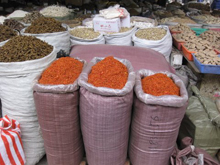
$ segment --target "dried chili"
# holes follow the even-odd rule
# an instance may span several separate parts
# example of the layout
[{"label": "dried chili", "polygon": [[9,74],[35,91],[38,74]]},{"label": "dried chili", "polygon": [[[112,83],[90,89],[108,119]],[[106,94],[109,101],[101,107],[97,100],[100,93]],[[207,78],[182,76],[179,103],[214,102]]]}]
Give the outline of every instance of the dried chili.
[{"label": "dried chili", "polygon": [[48,84],[52,85],[63,84],[70,84],[74,82],[77,79],[81,72],[83,67],[83,63],[78,60],[75,59],[70,57],[62,57],[52,63],[43,73],[39,81],[40,84]]},{"label": "dried chili", "polygon": [[93,66],[91,71],[88,77],[88,83],[90,83],[97,87],[106,87],[116,89],[122,89],[125,85],[127,81],[128,77],[128,70],[126,66],[122,63],[114,58],[113,56],[108,56],[110,57],[107,57]]},{"label": "dried chili", "polygon": [[153,96],[170,95],[175,95],[179,96],[180,94],[180,90],[178,86],[174,83],[172,79],[167,76],[166,74],[159,73],[149,76],[146,77],[141,80],[142,82],[142,87],[144,92],[148,94],[155,95]]}]

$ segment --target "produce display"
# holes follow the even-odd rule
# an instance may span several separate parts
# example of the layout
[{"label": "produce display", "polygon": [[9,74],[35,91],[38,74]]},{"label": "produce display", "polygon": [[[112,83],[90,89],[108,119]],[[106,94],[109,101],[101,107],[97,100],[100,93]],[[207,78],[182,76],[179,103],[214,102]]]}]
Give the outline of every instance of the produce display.
[{"label": "produce display", "polygon": [[201,38],[205,40],[209,41],[213,48],[219,51],[220,51],[220,32],[218,31],[209,30],[207,31],[206,31],[200,35]]},{"label": "produce display", "polygon": [[11,28],[12,29],[18,30],[19,31],[23,29],[24,27],[24,25],[18,21],[13,19],[5,19],[3,25],[5,25]]},{"label": "produce display", "polygon": [[0,62],[17,62],[31,60],[38,59],[44,57],[48,55],[52,52],[53,48],[52,46],[41,40],[35,37],[29,36],[17,36],[12,38],[6,43],[6,44],[1,47],[0,52]]},{"label": "produce display", "polygon": [[145,29],[141,29],[137,31],[135,35],[137,35],[135,36],[142,39],[151,40],[160,40],[166,35],[167,31],[165,29],[161,28],[147,28]]},{"label": "produce display", "polygon": [[160,23],[173,22],[185,24],[196,24],[196,22],[187,17],[182,18],[176,17],[170,17],[168,18],[164,18],[160,20]]},{"label": "produce display", "polygon": [[88,82],[97,87],[104,87],[116,89],[122,89],[125,85],[127,81],[128,77],[128,70],[126,66],[122,63],[114,58],[113,56],[108,56],[110,57],[107,57],[101,61],[95,64],[92,68],[90,73],[88,77]]},{"label": "produce display", "polygon": [[81,72],[83,67],[83,63],[76,59],[69,57],[62,57],[52,63],[42,74],[41,78],[39,79],[39,83],[42,84],[49,85],[68,84],[72,84],[79,76]]},{"label": "produce display", "polygon": [[72,10],[71,10],[64,6],[53,5],[51,6],[46,7],[40,11],[41,14],[47,17],[64,17],[68,15],[69,15]]},{"label": "produce display", "polygon": [[85,28],[87,27],[83,28],[79,28],[81,27],[77,28],[77,27],[69,31],[71,35],[72,35],[79,38],[86,39],[94,39],[98,37],[99,35],[100,37],[100,33],[99,32],[95,32],[93,28]]},{"label": "produce display", "polygon": [[192,29],[191,31],[190,27],[180,23],[180,24],[174,26],[170,26],[170,30],[173,31],[180,31],[184,33],[192,32]]},{"label": "produce display", "polygon": [[33,23],[32,22],[40,17],[42,17],[44,16],[37,11],[33,11],[33,12],[26,14],[25,16],[21,21],[27,24]]},{"label": "produce display", "polygon": [[200,20],[204,22],[204,23],[211,24],[220,24],[220,19],[211,15],[205,14],[202,15],[192,16],[191,15],[192,18]]},{"label": "produce display", "polygon": [[203,64],[214,65],[220,65],[220,57],[219,57],[215,54],[216,55],[212,54],[202,54],[199,52],[197,53],[195,53],[195,57]]},{"label": "produce display", "polygon": [[0,23],[0,42],[6,41],[7,40],[17,35],[17,33],[12,29],[5,25],[1,25]]},{"label": "produce display", "polygon": [[188,42],[184,43],[184,45],[189,51],[193,51],[198,52],[198,53],[208,55],[206,54],[215,55],[216,57],[216,53],[213,49],[209,41],[203,40],[201,38],[197,37],[198,38],[190,41],[186,41]]},{"label": "produce display", "polygon": [[142,87],[144,92],[148,94],[155,95],[153,96],[170,95],[175,95],[180,96],[180,90],[178,86],[174,83],[172,79],[167,76],[166,74],[158,73],[156,74],[142,78]]},{"label": "produce display", "polygon": [[25,29],[25,33],[39,34],[42,33],[49,33],[65,31],[67,30],[62,26],[60,22],[55,20],[54,18],[41,17],[33,21],[31,25]]},{"label": "produce display", "polygon": [[181,42],[185,42],[193,40],[196,40],[197,38],[197,37],[194,32],[190,31],[182,31],[181,33],[177,33],[172,35],[177,41]]}]

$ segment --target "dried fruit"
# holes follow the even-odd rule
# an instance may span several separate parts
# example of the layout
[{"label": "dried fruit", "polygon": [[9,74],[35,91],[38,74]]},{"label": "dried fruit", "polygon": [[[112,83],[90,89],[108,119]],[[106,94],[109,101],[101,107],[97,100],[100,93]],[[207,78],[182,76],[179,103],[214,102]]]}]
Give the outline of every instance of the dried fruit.
[{"label": "dried fruit", "polygon": [[30,60],[38,59],[48,55],[52,52],[53,48],[52,46],[41,40],[35,37],[31,36],[17,36],[12,38],[7,42],[7,43],[0,48],[0,62],[16,62]]}]

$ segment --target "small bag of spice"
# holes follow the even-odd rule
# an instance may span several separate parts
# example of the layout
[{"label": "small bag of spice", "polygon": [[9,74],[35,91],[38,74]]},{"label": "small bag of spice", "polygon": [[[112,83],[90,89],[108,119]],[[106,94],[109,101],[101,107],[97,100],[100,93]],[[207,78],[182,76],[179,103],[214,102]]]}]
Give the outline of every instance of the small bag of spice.
[{"label": "small bag of spice", "polygon": [[77,59],[69,57],[61,57],[52,63],[48,68],[44,70],[37,84],[34,85],[34,99],[37,113],[44,141],[44,145],[46,150],[47,158],[49,164],[57,164],[68,165],[73,163],[78,165],[82,161],[84,152],[79,120],[79,93],[78,78],[85,64],[84,60]]},{"label": "small bag of spice", "polygon": [[129,148],[129,155],[131,164],[158,164],[169,165],[169,158],[175,146],[177,137],[179,130],[180,125],[186,110],[187,105],[188,95],[184,84],[181,79],[177,76],[169,72],[156,72],[149,70],[142,69],[137,72],[136,75],[135,92],[136,96],[134,100],[134,106],[133,111],[130,141]]},{"label": "small bag of spice", "polygon": [[127,156],[127,152],[130,122],[133,99],[133,89],[135,78],[135,74],[132,65],[128,60],[115,58],[110,56],[111,57],[102,58],[94,57],[92,60],[83,71],[79,78],[80,92],[80,117],[82,133],[87,157],[88,164],[103,164],[108,165],[125,164]]}]

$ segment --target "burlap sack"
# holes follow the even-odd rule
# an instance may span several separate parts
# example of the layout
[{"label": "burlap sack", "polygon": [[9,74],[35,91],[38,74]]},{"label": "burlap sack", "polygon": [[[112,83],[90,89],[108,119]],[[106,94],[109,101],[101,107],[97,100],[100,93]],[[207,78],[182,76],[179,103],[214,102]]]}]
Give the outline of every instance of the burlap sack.
[{"label": "burlap sack", "polygon": [[78,107],[79,101],[79,93],[77,79],[73,84],[65,85],[49,85],[35,84],[34,89],[34,97],[38,118],[44,141],[45,151],[46,149],[47,160],[49,165],[79,165],[84,155],[84,151],[81,133],[80,127],[79,116],[79,111]]},{"label": "burlap sack", "polygon": [[131,116],[131,112],[133,100],[133,89],[135,78],[135,74],[131,65],[129,61],[121,59],[118,60],[127,66],[129,73],[128,80],[124,88],[120,89],[113,89],[102,87],[96,87],[91,84],[87,83],[88,79],[88,75],[91,71],[91,67],[104,58],[94,58],[87,66],[84,70],[80,76],[79,80],[80,90],[80,116],[82,133],[84,142],[87,160],[89,165],[122,165],[126,162],[129,134],[130,120]]},{"label": "burlap sack", "polygon": [[137,165],[141,164],[148,165],[169,165],[169,159],[175,147],[177,137],[181,121],[184,115],[186,109],[188,96],[184,83],[175,75],[171,73],[167,72],[159,72],[166,74],[173,79],[176,85],[180,87],[180,92],[181,96],[168,95],[160,96],[154,96],[143,92],[141,82],[141,78],[147,76],[155,74],[155,72],[148,70],[141,70],[137,72],[136,76],[135,91],[136,97],[134,100],[134,106],[132,120],[131,133],[129,147],[129,154],[130,160],[133,165]]}]

